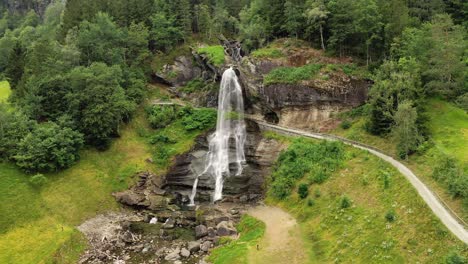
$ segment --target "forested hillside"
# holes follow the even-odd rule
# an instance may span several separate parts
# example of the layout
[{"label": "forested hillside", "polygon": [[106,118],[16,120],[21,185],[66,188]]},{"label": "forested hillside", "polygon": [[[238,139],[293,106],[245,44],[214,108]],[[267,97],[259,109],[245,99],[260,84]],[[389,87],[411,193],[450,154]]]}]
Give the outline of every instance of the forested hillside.
[{"label": "forested hillside", "polygon": [[[196,59],[219,71],[237,59],[224,59],[232,55],[220,45],[239,43],[239,55],[274,64],[278,60],[294,62],[246,78],[261,78],[262,89],[277,84],[298,85],[317,78],[326,83],[336,71],[343,80],[359,79],[370,87],[364,104],[332,118],[335,126],[325,131],[381,148],[410,166],[463,220],[468,221],[468,85],[468,1],[458,0],[173,0],[5,0],[0,3],[0,173],[2,196],[24,200],[18,211],[38,220],[40,228],[65,225],[66,235],[52,232],[59,242],[47,244],[41,257],[25,258],[24,264],[52,258],[67,262],[75,260],[84,247],[74,226],[97,213],[118,208],[109,193],[127,188],[136,180],[130,177],[141,169],[163,174],[176,156],[189,150],[197,137],[214,126],[215,113],[207,109],[196,110],[189,106],[200,97],[214,102],[194,107],[215,106],[220,78],[202,75],[173,88],[154,86],[156,82],[172,84],[166,80],[179,79],[171,64],[196,65]],[[65,197],[54,190],[54,184],[65,193],[79,186],[76,180],[89,184],[89,197],[95,190],[97,200],[104,204],[103,209],[88,197],[76,219],[63,213],[52,197],[65,201]],[[15,205],[0,205],[0,233],[22,238],[28,231],[25,217],[17,215]],[[268,183],[281,206],[286,207],[290,190],[297,187],[293,182],[286,189],[271,179]],[[296,63],[289,53],[305,51],[317,57]],[[168,100],[176,101],[177,107],[151,106]],[[248,108],[259,100],[256,94],[248,94]],[[71,243],[79,252],[64,252],[64,243]],[[451,263],[462,263],[467,260],[456,252]],[[22,250],[14,249],[6,261],[11,261]],[[11,245],[0,238],[0,250]],[[79,194],[73,192],[70,201],[77,203]],[[45,200],[46,208],[42,208],[37,200]],[[95,163],[100,159],[107,169]],[[50,224],[44,216],[50,211]],[[71,206],[70,214],[80,210]],[[181,62],[180,55],[189,58]]]}]

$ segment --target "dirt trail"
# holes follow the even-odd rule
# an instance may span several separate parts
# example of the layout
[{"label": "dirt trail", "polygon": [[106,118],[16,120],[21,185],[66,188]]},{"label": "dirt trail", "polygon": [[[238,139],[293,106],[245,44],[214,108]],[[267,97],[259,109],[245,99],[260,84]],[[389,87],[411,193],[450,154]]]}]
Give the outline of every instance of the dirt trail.
[{"label": "dirt trail", "polygon": [[302,264],[306,262],[306,255],[304,246],[301,237],[300,229],[294,218],[280,208],[267,206],[255,206],[247,211],[248,214],[262,221],[266,224],[266,231],[264,236],[259,243],[259,250],[252,248],[249,253],[249,263],[256,264],[260,264],[264,263],[271,264]]}]

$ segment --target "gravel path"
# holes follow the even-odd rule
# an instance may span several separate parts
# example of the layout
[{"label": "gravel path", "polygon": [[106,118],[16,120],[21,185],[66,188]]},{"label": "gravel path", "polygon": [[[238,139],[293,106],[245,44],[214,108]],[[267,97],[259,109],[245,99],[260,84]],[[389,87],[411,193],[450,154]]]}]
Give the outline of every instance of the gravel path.
[{"label": "gravel path", "polygon": [[341,141],[346,144],[368,151],[374,155],[386,161],[396,168],[406,177],[433,212],[450,231],[464,243],[468,244],[468,232],[464,227],[448,210],[427,186],[408,168],[405,165],[375,148],[343,138],[332,135],[318,133],[314,133],[282,127],[266,123],[262,121],[254,120],[258,123],[261,129],[273,131],[281,134],[285,134],[295,136],[301,136],[318,139]]},{"label": "gravel path", "polygon": [[248,210],[248,214],[264,222],[266,226],[265,235],[259,243],[258,248],[252,248],[249,253],[249,263],[262,264],[282,264],[286,263],[291,264],[297,264],[306,263],[306,255],[301,237],[301,233],[298,225],[293,217],[281,209],[276,207],[266,206],[263,205],[254,207]]}]

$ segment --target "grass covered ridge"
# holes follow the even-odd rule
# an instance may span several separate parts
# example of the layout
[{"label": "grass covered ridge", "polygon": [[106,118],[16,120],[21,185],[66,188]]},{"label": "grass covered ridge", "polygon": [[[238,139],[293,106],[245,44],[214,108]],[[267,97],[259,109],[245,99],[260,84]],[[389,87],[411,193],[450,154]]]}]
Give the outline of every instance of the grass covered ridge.
[{"label": "grass covered ridge", "polygon": [[225,60],[224,54],[224,50],[223,46],[219,45],[216,45],[212,46],[202,47],[198,48],[197,53],[206,55],[211,63],[216,66],[220,66],[220,65],[224,64]]},{"label": "grass covered ridge", "polygon": [[[266,202],[282,207],[296,217],[303,231],[303,237],[308,249],[310,263],[341,262],[353,261],[359,263],[443,263],[450,252],[455,252],[463,256],[468,256],[468,247],[456,239],[438,220],[406,179],[387,163],[367,152],[342,145],[340,148],[344,155],[343,164],[331,173],[322,183],[309,181],[310,175],[317,174],[314,170],[305,172],[301,177],[296,177],[291,194],[279,199],[271,189]],[[287,154],[287,158],[277,160],[280,170],[276,171],[271,185],[282,178],[287,178],[296,161],[301,161],[302,157]],[[284,154],[298,149],[316,151],[316,146],[324,145],[315,141],[303,139],[292,141],[290,148]],[[311,160],[310,163],[318,166],[331,157],[326,152],[322,152],[322,159]],[[307,192],[299,191],[301,185],[306,185]],[[313,156],[321,154],[310,154]]]},{"label": "grass covered ridge", "polygon": [[233,240],[227,241],[225,245],[219,247],[214,249],[210,254],[209,261],[215,264],[248,264],[248,254],[249,248],[253,247],[265,233],[265,224],[253,217],[248,215],[243,215],[240,222],[236,227],[241,237],[237,240]]},{"label": "grass covered ridge", "polygon": [[280,58],[284,56],[283,52],[278,48],[272,47],[266,47],[253,51],[251,54],[252,57],[257,58]]}]

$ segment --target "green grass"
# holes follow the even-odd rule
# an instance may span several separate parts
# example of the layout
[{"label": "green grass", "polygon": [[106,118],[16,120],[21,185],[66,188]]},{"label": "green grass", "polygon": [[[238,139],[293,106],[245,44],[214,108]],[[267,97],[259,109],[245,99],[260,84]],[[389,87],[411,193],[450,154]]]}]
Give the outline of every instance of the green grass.
[{"label": "green grass", "polygon": [[[148,144],[146,135],[154,131],[149,126],[144,113],[143,107],[141,107],[130,124],[123,125],[120,138],[114,140],[109,150],[102,152],[92,149],[86,149],[81,152],[81,160],[74,166],[58,173],[46,174],[49,180],[47,184],[40,189],[36,189],[29,185],[28,180],[30,176],[25,174],[9,163],[0,163],[0,236],[0,263],[32,263],[76,263],[79,256],[86,247],[86,242],[79,231],[75,227],[87,219],[111,210],[119,210],[119,206],[111,195],[112,192],[128,188],[135,180],[132,176],[139,171],[150,171],[161,174],[166,171],[169,163],[163,165],[148,164],[145,160],[153,155],[155,147]],[[169,160],[175,155],[189,150],[193,143],[193,140],[201,131],[183,132],[181,126],[173,129],[167,128],[167,133],[175,136],[178,141],[174,146]],[[150,97],[166,95],[156,88],[152,88],[159,91],[151,90]]]},{"label": "green grass", "polygon": [[[349,147],[345,147],[347,159],[342,169],[335,171],[323,184],[312,184],[309,188],[309,197],[304,199],[299,198],[296,191],[283,200],[278,200],[270,194],[267,199],[268,203],[280,206],[296,217],[303,232],[303,237],[309,257],[309,263],[349,262],[368,263],[443,263],[446,256],[450,251],[455,251],[464,256],[468,255],[468,247],[454,237],[440,222],[434,215],[407,180],[396,170],[388,164],[367,152]],[[351,201],[351,206],[347,208],[341,208],[342,197],[348,197]],[[395,211],[396,219],[390,223],[385,216],[389,210]],[[318,144],[308,140],[303,144]],[[385,178],[388,178],[388,187],[385,188]],[[297,181],[297,185],[304,182],[303,178]]]},{"label": "green grass", "polygon": [[276,68],[264,76],[264,85],[279,84],[296,84],[300,82],[300,81],[313,79],[320,70],[323,65],[319,64],[308,64],[301,67],[282,67]]},{"label": "green grass", "polygon": [[223,46],[219,45],[213,45],[215,46],[210,46],[198,48],[197,52],[200,54],[205,54],[213,65],[218,66],[223,65],[225,61],[224,53],[224,49]]},{"label": "green grass", "polygon": [[11,91],[9,83],[6,81],[0,81],[0,103],[2,102],[6,102],[11,93]]},{"label": "green grass", "polygon": [[462,162],[468,162],[468,113],[457,107],[442,100],[434,99],[429,101],[428,107],[430,122],[429,128],[431,132],[433,141],[435,142],[436,147],[445,153],[452,155]]},{"label": "green grass", "polygon": [[257,58],[280,58],[284,56],[284,55],[280,49],[273,47],[266,47],[253,51],[251,54],[252,57]]},{"label": "green grass", "polygon": [[[461,167],[468,168],[468,125],[468,114],[461,109],[448,102],[437,99],[430,99],[427,103],[427,114],[429,118],[429,128],[431,136],[431,140],[426,149],[410,156],[408,160],[403,162],[414,171],[417,176],[434,191],[459,216],[466,222],[468,222],[468,208],[459,197],[454,197],[449,193],[446,185],[432,178],[432,172],[434,168],[438,163],[441,155],[453,157],[458,161]],[[396,139],[391,136],[381,137],[369,134],[365,129],[365,125],[366,121],[364,116],[356,115],[358,116],[351,117],[352,125],[349,129],[336,128],[332,133],[379,148],[389,155],[396,157]]]},{"label": "green grass", "polygon": [[240,222],[237,226],[237,229],[240,234],[240,238],[236,240],[228,240],[225,245],[215,248],[211,253],[208,260],[214,264],[248,264],[248,256],[249,248],[253,247],[260,239],[264,235],[265,231],[265,224],[255,218],[248,215],[243,215]]}]

